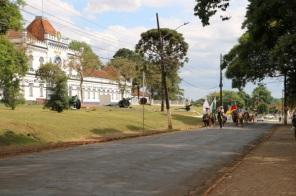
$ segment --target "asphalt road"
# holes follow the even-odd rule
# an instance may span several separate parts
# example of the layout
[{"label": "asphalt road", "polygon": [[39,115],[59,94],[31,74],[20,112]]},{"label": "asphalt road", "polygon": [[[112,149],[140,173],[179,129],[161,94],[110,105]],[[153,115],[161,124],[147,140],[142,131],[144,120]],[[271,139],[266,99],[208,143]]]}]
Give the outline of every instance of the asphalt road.
[{"label": "asphalt road", "polygon": [[215,177],[216,173],[235,159],[250,145],[269,131],[273,125],[263,124],[257,124],[242,128],[229,127],[221,129],[204,128],[194,131],[178,132],[124,140],[98,144],[81,146],[75,148],[43,152],[0,160],[0,195],[66,195],[100,195],[104,196],[115,195],[134,196],[157,195],[185,195],[192,190],[204,188],[205,184]]}]

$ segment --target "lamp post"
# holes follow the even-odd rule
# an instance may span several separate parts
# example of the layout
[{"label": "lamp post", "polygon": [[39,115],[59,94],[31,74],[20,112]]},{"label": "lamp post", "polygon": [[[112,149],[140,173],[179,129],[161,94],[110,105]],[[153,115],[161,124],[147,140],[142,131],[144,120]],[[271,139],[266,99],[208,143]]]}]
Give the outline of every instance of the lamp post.
[{"label": "lamp post", "polygon": [[222,94],[223,81],[222,80],[222,69],[223,57],[221,53],[220,55],[220,81],[219,85],[220,89],[220,106],[223,107]]},{"label": "lamp post", "polygon": [[[163,49],[164,44],[163,43],[163,39],[167,37],[169,35],[162,36],[161,34],[159,20],[158,13],[156,13],[157,27],[159,35],[160,49],[160,55],[161,73],[162,98],[162,108],[163,106],[163,98],[165,99],[166,107],[168,122],[168,128],[170,131],[173,127],[172,126],[172,121],[170,107],[168,91],[166,77],[166,70],[164,62]],[[188,22],[186,22],[174,29],[175,30],[179,29],[179,28],[188,24],[190,23]]]}]

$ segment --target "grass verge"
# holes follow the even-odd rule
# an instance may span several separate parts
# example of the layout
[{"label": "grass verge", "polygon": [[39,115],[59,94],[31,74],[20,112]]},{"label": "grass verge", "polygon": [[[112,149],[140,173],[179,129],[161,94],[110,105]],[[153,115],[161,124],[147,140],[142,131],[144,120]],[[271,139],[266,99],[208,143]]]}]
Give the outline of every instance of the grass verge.
[{"label": "grass verge", "polygon": [[[144,124],[145,128],[143,131],[142,106],[135,106],[131,108],[101,107],[78,110],[67,110],[62,113],[58,113],[45,109],[37,105],[28,105],[20,106],[13,110],[0,105],[0,147],[2,152],[6,150],[13,149],[14,147],[23,149],[27,146],[42,146],[48,144],[52,145],[64,143],[74,143],[81,144],[88,143],[114,138],[121,138],[158,133],[167,132],[167,118],[165,113],[159,111],[159,106],[145,106]],[[196,118],[196,112],[186,112],[177,108],[172,108],[172,115],[174,130],[186,130],[198,127],[201,123],[200,119]]]}]

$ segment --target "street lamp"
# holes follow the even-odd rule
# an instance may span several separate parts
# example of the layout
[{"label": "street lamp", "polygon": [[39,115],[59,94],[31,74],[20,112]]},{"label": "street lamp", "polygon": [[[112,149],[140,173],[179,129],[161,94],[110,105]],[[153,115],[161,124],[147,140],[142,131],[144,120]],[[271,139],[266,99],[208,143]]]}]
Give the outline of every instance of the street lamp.
[{"label": "street lamp", "polygon": [[[166,77],[166,71],[164,63],[163,50],[163,40],[169,35],[162,36],[161,34],[159,22],[158,13],[156,13],[157,26],[159,35],[160,47],[160,55],[161,71],[161,75],[162,93],[162,97],[164,97],[166,104],[167,115],[168,121],[168,129],[171,130],[172,128],[172,120],[171,116],[169,99],[168,92]],[[175,30],[179,29],[179,28],[188,24],[190,23],[188,22],[186,22],[174,29]],[[161,102],[163,103],[163,101]],[[163,104],[161,105],[163,106]]]}]

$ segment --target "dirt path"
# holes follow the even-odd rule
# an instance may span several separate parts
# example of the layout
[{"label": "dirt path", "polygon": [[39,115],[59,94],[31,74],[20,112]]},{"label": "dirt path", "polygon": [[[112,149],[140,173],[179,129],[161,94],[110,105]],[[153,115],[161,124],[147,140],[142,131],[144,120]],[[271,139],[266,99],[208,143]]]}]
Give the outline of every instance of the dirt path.
[{"label": "dirt path", "polygon": [[262,196],[285,195],[296,195],[296,142],[294,139],[293,132],[289,126],[280,126],[268,140],[262,143],[249,154],[238,164],[236,166],[232,172],[227,174],[222,178],[203,195],[216,196],[220,195],[231,196],[258,195]]}]

